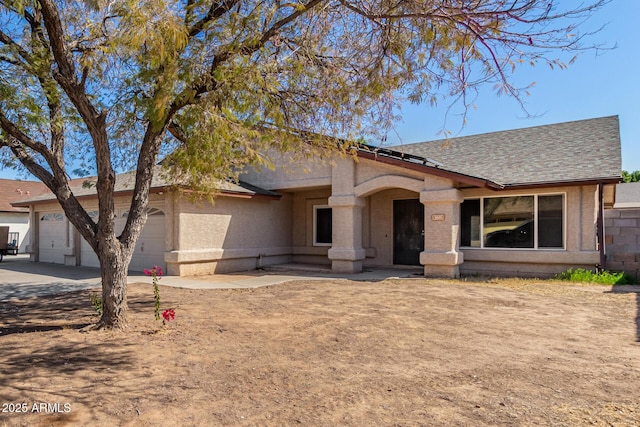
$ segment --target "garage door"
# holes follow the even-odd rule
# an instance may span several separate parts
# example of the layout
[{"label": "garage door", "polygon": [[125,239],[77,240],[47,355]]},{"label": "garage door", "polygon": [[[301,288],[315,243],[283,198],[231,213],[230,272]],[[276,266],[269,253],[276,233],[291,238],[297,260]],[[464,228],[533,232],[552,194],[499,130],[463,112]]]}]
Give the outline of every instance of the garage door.
[{"label": "garage door", "polygon": [[39,237],[39,261],[53,263],[64,264],[64,257],[68,250],[68,226],[63,212],[46,212],[39,214],[39,225],[38,229]]},{"label": "garage door", "polygon": [[[147,220],[135,247],[129,269],[133,271],[142,271],[145,269],[150,269],[154,266],[159,266],[166,270],[164,261],[165,243],[165,213],[160,209],[150,207],[147,211]],[[126,221],[127,211],[122,215],[123,221]]]},{"label": "garage door", "polygon": [[[80,237],[80,261],[81,265],[85,266],[94,267],[100,267],[99,261],[97,256],[91,247],[86,241],[83,237]],[[93,221],[97,223],[98,215],[98,211],[89,211],[88,214],[93,220]]]},{"label": "garage door", "polygon": [[[147,213],[147,221],[136,244],[129,269],[133,271],[142,271],[145,269],[149,269],[156,265],[166,269],[164,262],[165,240],[165,216],[162,210],[155,208],[148,208]],[[85,266],[99,267],[99,262],[97,257],[87,242],[81,238],[81,264]],[[120,233],[124,227],[127,220],[128,210],[119,210],[115,223],[116,233]],[[97,211],[88,213],[97,222]]]}]

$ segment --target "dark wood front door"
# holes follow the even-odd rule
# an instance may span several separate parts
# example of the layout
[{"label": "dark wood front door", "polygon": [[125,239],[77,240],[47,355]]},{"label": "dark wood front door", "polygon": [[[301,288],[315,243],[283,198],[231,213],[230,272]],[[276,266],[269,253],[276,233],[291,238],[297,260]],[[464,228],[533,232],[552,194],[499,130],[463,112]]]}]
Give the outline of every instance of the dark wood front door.
[{"label": "dark wood front door", "polygon": [[393,263],[401,265],[420,265],[419,259],[419,255],[424,249],[424,205],[417,199],[409,199],[407,200],[394,200],[393,209]]}]

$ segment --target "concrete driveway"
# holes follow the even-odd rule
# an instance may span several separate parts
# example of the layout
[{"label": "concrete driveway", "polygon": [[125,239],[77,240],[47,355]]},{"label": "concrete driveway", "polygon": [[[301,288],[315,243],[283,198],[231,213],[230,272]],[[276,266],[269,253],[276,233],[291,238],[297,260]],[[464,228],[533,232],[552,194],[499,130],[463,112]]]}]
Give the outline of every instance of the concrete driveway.
[{"label": "concrete driveway", "polygon": [[100,287],[100,273],[98,269],[85,267],[69,267],[61,265],[42,263],[33,263],[29,261],[28,255],[20,255],[16,256],[5,256],[0,265],[0,301],[61,293],[76,290]]},{"label": "concrete driveway", "polygon": [[[16,256],[6,256],[0,264],[0,301],[56,294],[85,289],[100,289],[100,272],[98,268],[69,266],[45,263],[32,263],[26,254]],[[278,284],[296,280],[315,280],[338,279],[377,281],[395,277],[420,277],[421,268],[384,268],[368,269],[362,273],[350,275],[333,274],[330,270],[318,267],[290,264],[259,271],[253,271],[230,274],[218,274],[211,276],[195,276],[191,277],[163,276],[160,285],[197,289],[218,289],[253,288]],[[130,271],[128,278],[128,283],[151,283],[151,278],[140,273]]]}]

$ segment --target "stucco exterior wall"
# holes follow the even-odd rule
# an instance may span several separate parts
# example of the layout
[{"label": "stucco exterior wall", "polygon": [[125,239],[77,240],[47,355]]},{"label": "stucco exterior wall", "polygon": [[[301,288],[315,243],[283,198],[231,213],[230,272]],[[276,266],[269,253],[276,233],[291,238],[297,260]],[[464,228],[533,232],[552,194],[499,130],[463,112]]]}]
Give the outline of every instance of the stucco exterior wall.
[{"label": "stucco exterior wall", "polygon": [[425,174],[407,169],[404,169],[378,162],[376,162],[366,159],[361,159],[357,164],[355,176],[355,185],[357,186],[378,177],[391,175],[408,177],[423,181]]},{"label": "stucco exterior wall", "polygon": [[293,256],[292,261],[298,263],[325,265],[331,264],[327,256],[329,246],[313,246],[313,212],[314,206],[324,206],[328,205],[328,199],[331,194],[331,189],[327,188],[308,191],[303,191],[292,193],[293,202],[292,205],[292,240],[293,246],[292,250]]},{"label": "stucco exterior wall", "polygon": [[173,194],[167,198],[168,225],[166,262],[169,275],[202,275],[254,269],[261,266],[289,262],[291,258],[292,244],[292,196],[286,194],[279,200],[260,198],[253,199],[221,196],[216,198],[213,205],[207,202],[194,203],[179,195]]},{"label": "stucco exterior wall", "polygon": [[623,271],[635,277],[640,277],[640,208],[635,209],[609,209],[605,210],[605,232],[606,254],[606,268],[615,271]]},{"label": "stucco exterior wall", "polygon": [[331,184],[331,159],[297,159],[290,156],[279,154],[271,154],[271,158],[276,168],[273,170],[263,166],[260,170],[248,169],[241,175],[240,179],[244,181],[264,189],[271,190],[281,190],[313,188],[328,186]]},{"label": "stucco exterior wall", "polygon": [[480,189],[466,189],[461,191],[465,198],[486,197],[501,197],[518,195],[551,194],[565,193],[565,249],[542,249],[532,250],[526,249],[460,248],[464,255],[464,263],[460,266],[461,274],[476,274],[501,276],[548,277],[570,268],[581,268],[592,269],[599,261],[599,253],[596,242],[597,206],[597,185],[564,187],[532,190],[494,191]]},{"label": "stucco exterior wall", "polygon": [[18,212],[0,212],[0,226],[5,226],[9,227],[9,232],[19,232],[19,240],[18,245],[19,249],[19,253],[26,253],[26,248],[30,240],[30,229],[29,212],[22,213]]}]

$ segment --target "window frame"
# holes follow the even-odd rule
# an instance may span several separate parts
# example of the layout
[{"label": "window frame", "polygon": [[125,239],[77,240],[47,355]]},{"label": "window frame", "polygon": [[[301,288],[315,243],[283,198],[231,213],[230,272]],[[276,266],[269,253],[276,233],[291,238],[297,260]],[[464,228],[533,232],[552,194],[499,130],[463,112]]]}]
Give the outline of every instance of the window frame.
[{"label": "window frame", "polygon": [[[312,241],[313,246],[324,247],[330,247],[334,244],[332,242],[326,243],[328,242],[317,242],[317,231],[318,219],[317,214],[318,210],[323,210],[328,209],[332,211],[332,207],[328,205],[314,205],[313,208],[313,243]],[[331,227],[332,232],[333,227]],[[332,235],[331,238],[332,241]]]},{"label": "window frame", "polygon": [[[567,243],[567,192],[552,192],[548,193],[533,193],[491,196],[469,197],[464,199],[463,202],[469,200],[480,200],[480,246],[464,246],[460,245],[460,248],[469,249],[493,250],[540,251],[566,251]],[[484,203],[485,199],[517,197],[527,197],[532,196],[534,200],[533,207],[534,235],[534,244],[532,248],[504,247],[486,247],[484,235]],[[538,216],[539,212],[538,198],[545,196],[562,196],[562,247],[539,247],[539,220]],[[462,217],[462,209],[460,214]]]}]

